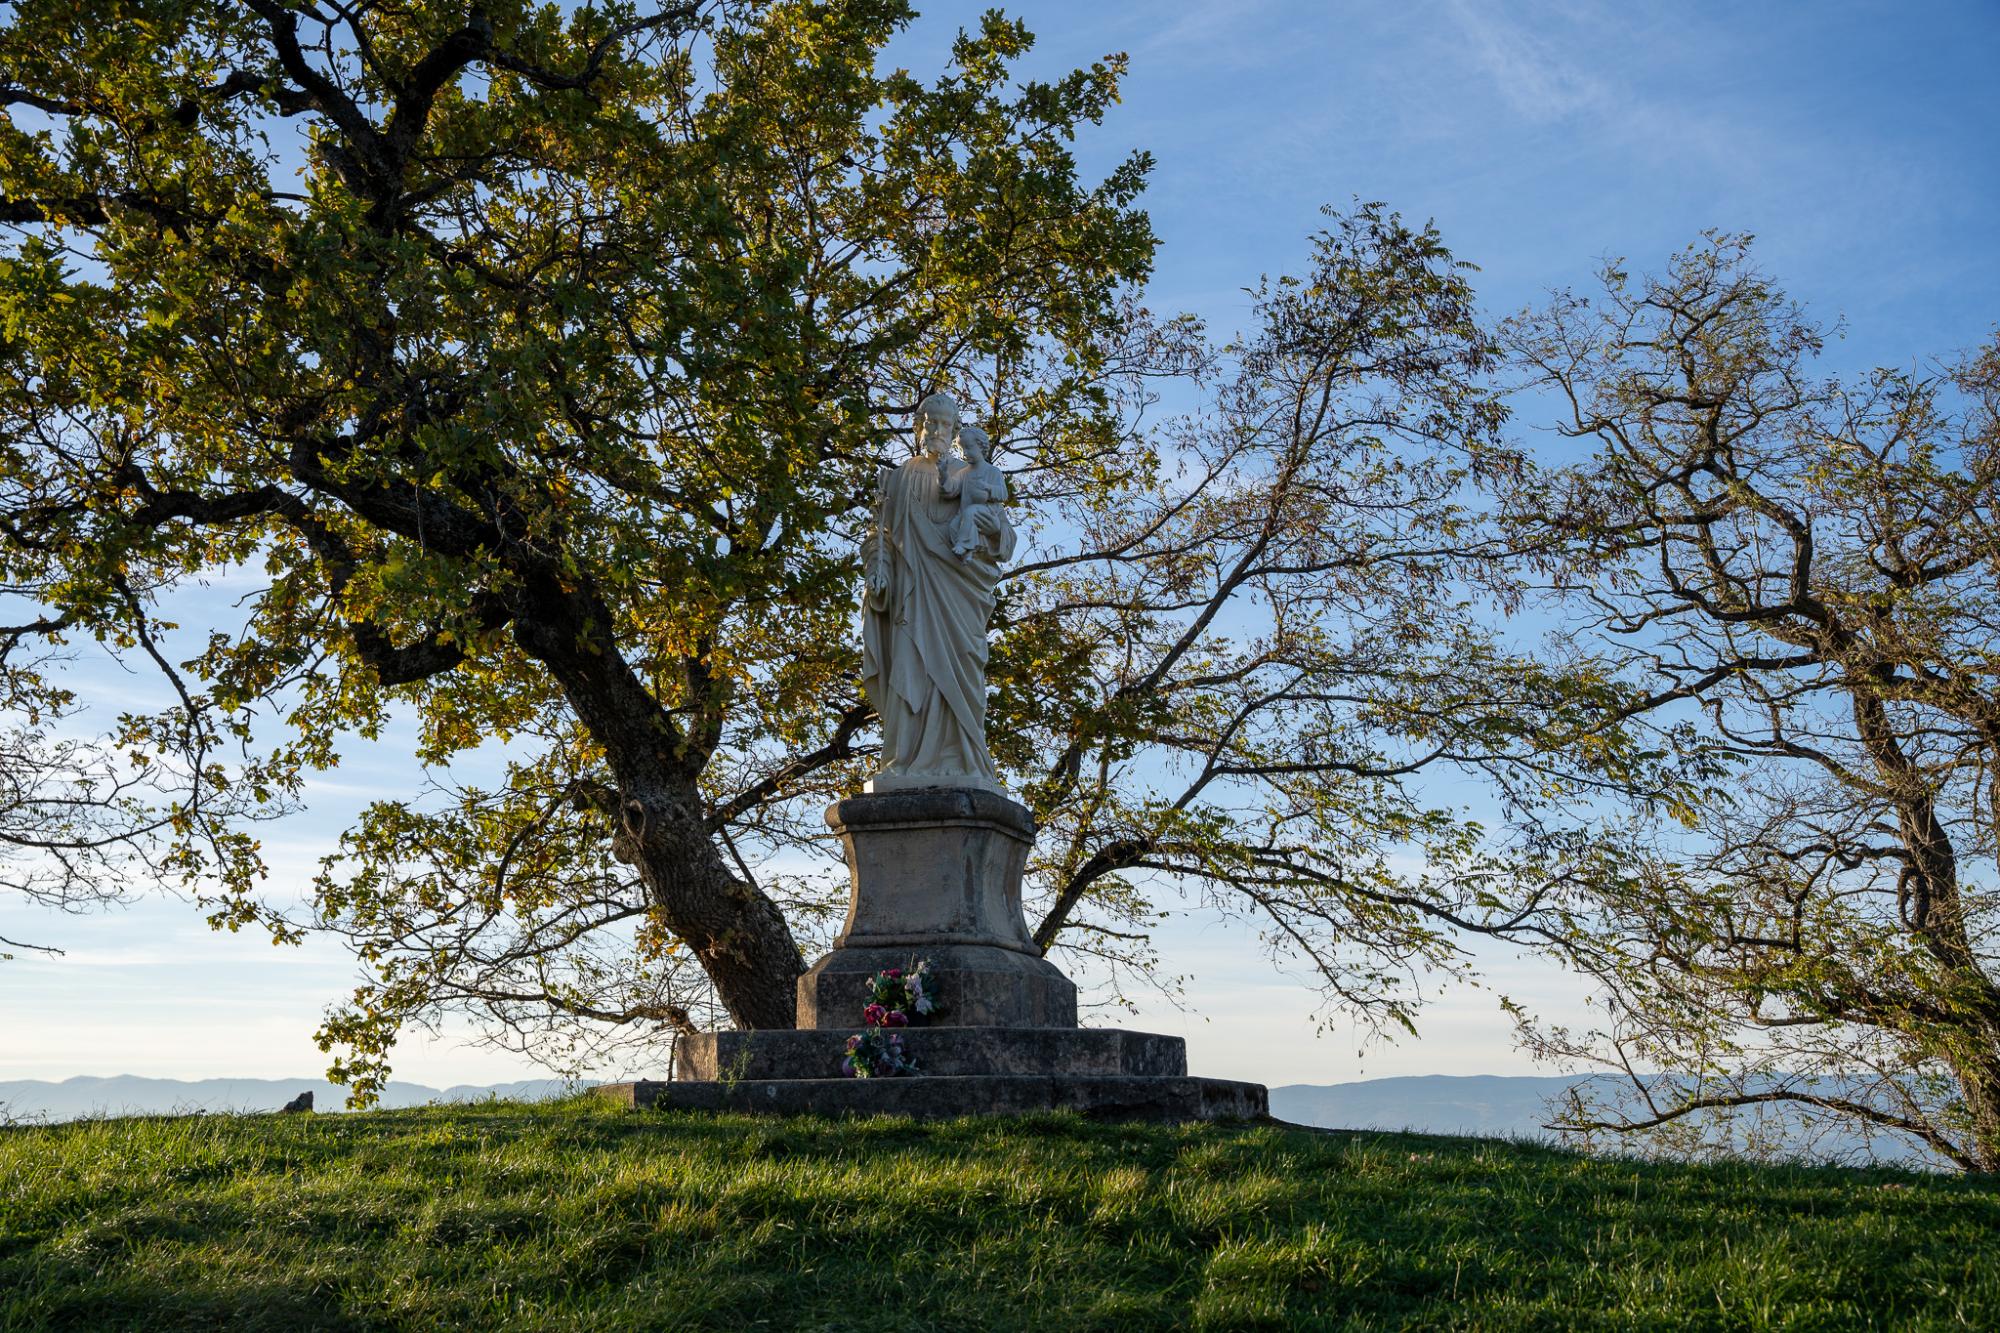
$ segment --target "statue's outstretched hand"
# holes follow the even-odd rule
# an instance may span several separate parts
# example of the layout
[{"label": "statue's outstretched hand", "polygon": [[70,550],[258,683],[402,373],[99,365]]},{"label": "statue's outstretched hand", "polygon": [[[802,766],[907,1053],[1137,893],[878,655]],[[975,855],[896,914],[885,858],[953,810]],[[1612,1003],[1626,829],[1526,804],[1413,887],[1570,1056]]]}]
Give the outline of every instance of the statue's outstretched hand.
[{"label": "statue's outstretched hand", "polygon": [[959,496],[969,465],[963,460],[957,460],[955,466],[952,458],[948,455],[940,459],[938,469],[940,495],[948,498]]}]

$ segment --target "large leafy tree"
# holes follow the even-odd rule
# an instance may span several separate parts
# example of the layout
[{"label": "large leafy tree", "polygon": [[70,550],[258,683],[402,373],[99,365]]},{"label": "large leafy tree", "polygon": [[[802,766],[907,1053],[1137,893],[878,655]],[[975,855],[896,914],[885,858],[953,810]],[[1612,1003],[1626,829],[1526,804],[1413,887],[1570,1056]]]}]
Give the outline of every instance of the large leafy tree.
[{"label": "large leafy tree", "polygon": [[[803,752],[842,753],[862,714],[826,708],[843,682],[844,549],[828,532],[855,507],[890,414],[959,363],[1048,342],[1086,371],[1115,286],[1141,276],[1151,254],[1135,159],[1096,189],[1079,184],[1064,141],[1114,96],[1114,64],[1008,93],[1003,68],[1027,37],[996,17],[957,43],[951,71],[931,84],[874,69],[877,50],[911,15],[899,2],[633,7],[246,4],[24,4],[0,41],[11,120],[0,146],[0,215],[21,230],[5,268],[4,403],[9,573],[77,630],[136,637],[170,588],[205,569],[248,564],[268,576],[245,625],[222,627],[192,667],[202,709],[249,739],[258,714],[282,709],[285,743],[213,781],[286,787],[400,702],[416,708],[433,762],[493,734],[548,742],[529,767],[613,835],[661,929],[693,950],[739,1023],[788,1023],[800,951],[780,910],[729,861],[702,780],[733,722]],[[1071,384],[1041,385],[1048,417],[1072,415]],[[1067,468],[1061,430],[1047,430],[1046,466]],[[241,890],[252,872],[242,847],[224,881]]]},{"label": "large leafy tree", "polygon": [[[1038,938],[1144,965],[1156,883],[1171,876],[1260,921],[1274,948],[1306,960],[1330,997],[1407,1025],[1422,969],[1453,964],[1452,930],[1533,930],[1552,845],[1534,811],[1578,778],[1566,755],[1593,685],[1511,658],[1485,625],[1513,597],[1512,548],[1479,520],[1478,488],[1525,465],[1498,443],[1499,408],[1478,383],[1494,359],[1463,272],[1433,232],[1364,206],[1317,236],[1306,271],[1260,289],[1251,331],[1227,345],[1130,304],[1152,255],[1137,157],[1093,187],[1080,182],[1067,143],[1116,96],[1116,59],[1049,84],[1009,82],[1027,34],[989,15],[929,81],[878,68],[881,48],[912,16],[890,0],[661,6],[239,3],[22,6],[0,40],[0,217],[14,229],[0,291],[0,555],[28,622],[150,660],[172,685],[171,707],[121,725],[123,763],[172,765],[190,786],[165,808],[166,865],[203,888],[222,922],[338,930],[374,971],[321,1034],[365,1096],[403,1025],[466,1010],[543,1053],[712,1021],[789,1026],[804,948],[838,902],[817,807],[855,783],[873,748],[851,633],[856,548],[873,474],[908,408],[932,388],[955,388],[999,442],[1030,544],[1003,597],[992,668],[995,755],[1040,820]],[[329,856],[307,920],[288,920],[257,897],[261,861],[242,816],[295,799],[306,774],[409,718],[428,778],[373,805]],[[1491,777],[1520,839],[1495,838],[1425,786],[1440,769]],[[1649,756],[1593,735],[1587,764],[1636,781]],[[221,570],[252,584],[235,617],[188,589]],[[1168,428],[1138,430],[1165,374],[1192,410]],[[492,743],[498,780],[464,785],[465,754]]]},{"label": "large leafy tree", "polygon": [[1601,1060],[1630,1075],[1567,1108],[1573,1128],[1642,1130],[1698,1142],[1724,1113],[1762,1110],[1904,1138],[1970,1170],[2000,1171],[2000,906],[1994,875],[2000,840],[2000,347],[1942,369],[1881,371],[1844,381],[1813,370],[1826,334],[1753,264],[1746,237],[1710,236],[1653,277],[1609,268],[1600,295],[1567,297],[1511,326],[1509,346],[1563,410],[1565,431],[1595,447],[1590,460],[1546,477],[1528,524],[1562,528],[1575,542],[1565,584],[1576,633],[1592,653],[1611,653],[1639,692],[1626,700],[1730,775],[1696,809],[1646,802],[1631,854],[1612,874],[1593,875],[1562,952],[1600,983],[1603,1023],[1536,1034],[1551,1055]]}]

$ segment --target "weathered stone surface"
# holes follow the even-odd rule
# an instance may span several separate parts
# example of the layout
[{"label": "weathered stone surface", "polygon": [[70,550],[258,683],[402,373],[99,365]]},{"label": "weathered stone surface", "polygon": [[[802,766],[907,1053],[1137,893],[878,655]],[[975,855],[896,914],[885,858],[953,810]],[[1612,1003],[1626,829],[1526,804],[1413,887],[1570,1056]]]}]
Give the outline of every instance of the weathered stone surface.
[{"label": "weathered stone surface", "polygon": [[858,1026],[869,976],[882,969],[929,961],[948,1011],[942,1017],[953,1026],[1075,1027],[1077,990],[1035,947],[1021,911],[1021,876],[1035,831],[1026,807],[988,791],[958,788],[863,795],[837,802],[827,812],[828,823],[843,839],[851,881],[850,913],[834,948],[798,982],[798,1026],[810,1029],[852,1031]]},{"label": "weathered stone surface", "polygon": [[[676,1082],[610,1084],[597,1091],[632,1105],[800,1114],[901,1114],[927,1118],[1069,1109],[1096,1117],[1176,1120],[1263,1116],[1268,1102],[1262,1086],[1187,1077],[1184,1042],[1161,1035],[1077,1029],[1077,988],[1041,955],[1022,913],[1021,880],[1035,834],[1031,811],[1002,793],[985,740],[986,631],[1000,565],[1012,556],[1016,539],[1004,513],[1006,486],[978,429],[961,431],[956,404],[945,394],[931,394],[917,408],[917,457],[879,473],[874,518],[864,545],[863,685],[880,718],[883,766],[864,793],[829,806],[825,820],[843,842],[851,888],[849,913],[832,951],[798,980],[797,1030],[706,1033],[681,1039]],[[861,1079],[840,1076],[846,1041],[858,1028],[873,973],[927,962],[943,1007],[939,1025],[903,1029],[903,1047],[923,1072],[913,1078]],[[944,457],[945,442],[959,430],[966,457],[954,467]]]},{"label": "weathered stone surface", "polygon": [[[898,1029],[905,1050],[926,1077],[998,1075],[1177,1077],[1186,1075],[1185,1042],[1177,1036],[1107,1029],[926,1026]],[[850,1030],[709,1032],[678,1039],[675,1071],[681,1080],[710,1081],[830,1079],[844,1076],[842,1062]]]},{"label": "weathered stone surface", "polygon": [[1015,1115],[1054,1110],[1072,1110],[1093,1119],[1175,1121],[1264,1118],[1268,1113],[1267,1093],[1261,1085],[1195,1077],[1061,1077],[1022,1075],[936,1077],[640,1082],[602,1085],[594,1091],[627,1106],[699,1111],[731,1111],[780,1115],[895,1115],[931,1119],[984,1115]]},{"label": "weathered stone surface", "polygon": [[797,1024],[802,1029],[857,1031],[870,977],[881,969],[910,966],[915,960],[927,960],[938,981],[938,992],[945,1007],[939,1018],[955,1027],[987,1026],[1017,1028],[1074,1028],[1078,1022],[1076,986],[1046,959],[1010,949],[982,945],[936,944],[921,946],[834,949],[798,980]]},{"label": "weathered stone surface", "polygon": [[826,813],[827,824],[842,838],[851,881],[850,911],[835,948],[934,948],[945,944],[987,945],[1041,956],[1023,919],[1021,877],[1034,836],[1032,817],[1023,805],[991,792],[966,787],[855,796],[833,804]]}]

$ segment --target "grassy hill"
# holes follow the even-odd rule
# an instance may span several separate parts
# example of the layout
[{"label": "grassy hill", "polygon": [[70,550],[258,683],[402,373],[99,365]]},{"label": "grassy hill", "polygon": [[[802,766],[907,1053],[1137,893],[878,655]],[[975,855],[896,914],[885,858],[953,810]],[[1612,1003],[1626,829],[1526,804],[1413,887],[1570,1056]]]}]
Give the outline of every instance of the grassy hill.
[{"label": "grassy hill", "polygon": [[1247,1127],[1099,1126],[1068,1118],[950,1123],[771,1121],[622,1112],[584,1100],[527,1106],[499,1103],[333,1117],[187,1117],[97,1121],[0,1129],[0,1329],[810,1328],[1691,1327],[2000,1327],[2000,1183],[1888,1171],[1648,1164],[1598,1160],[1497,1141]]}]

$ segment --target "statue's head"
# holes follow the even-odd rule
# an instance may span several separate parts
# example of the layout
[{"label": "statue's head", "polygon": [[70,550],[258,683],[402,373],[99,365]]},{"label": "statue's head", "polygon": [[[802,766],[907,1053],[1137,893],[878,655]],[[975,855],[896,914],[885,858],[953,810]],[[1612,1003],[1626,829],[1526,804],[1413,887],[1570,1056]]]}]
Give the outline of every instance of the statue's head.
[{"label": "statue's head", "polygon": [[940,392],[925,397],[917,407],[915,431],[918,449],[934,456],[941,454],[959,428],[959,412],[954,399],[948,394]]},{"label": "statue's head", "polygon": [[960,447],[968,461],[985,462],[991,459],[991,445],[990,438],[984,430],[976,426],[964,425],[959,430]]}]

